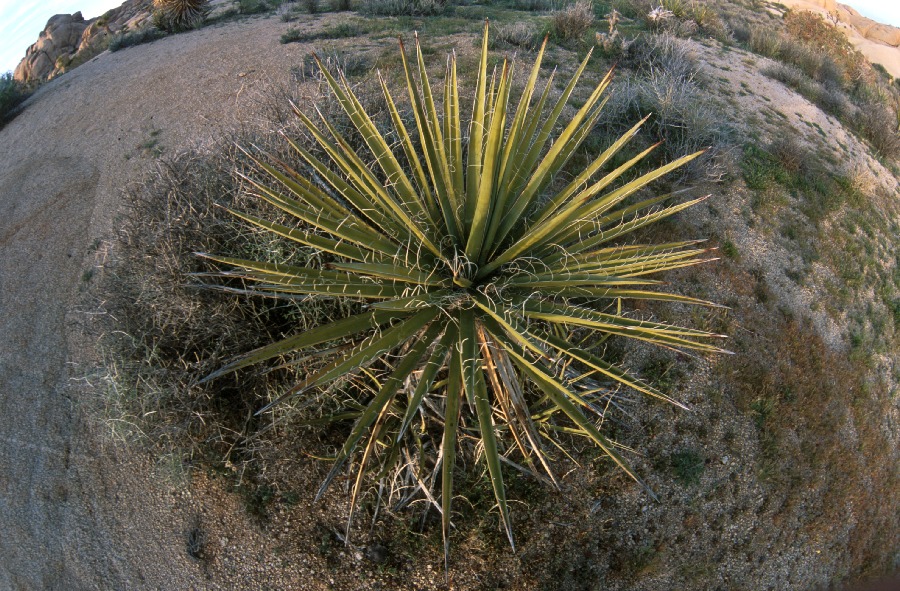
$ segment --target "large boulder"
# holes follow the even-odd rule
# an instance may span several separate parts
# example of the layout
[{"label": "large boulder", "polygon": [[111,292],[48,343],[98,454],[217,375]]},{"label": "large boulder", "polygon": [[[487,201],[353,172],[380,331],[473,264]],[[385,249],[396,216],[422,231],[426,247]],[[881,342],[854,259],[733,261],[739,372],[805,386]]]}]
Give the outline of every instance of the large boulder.
[{"label": "large boulder", "polygon": [[67,57],[75,53],[80,45],[83,33],[88,26],[80,11],[72,15],[64,14],[56,15],[50,18],[36,43],[29,47],[24,58],[17,67],[14,73],[15,80],[22,83],[30,83],[46,80],[54,69],[58,58]]}]

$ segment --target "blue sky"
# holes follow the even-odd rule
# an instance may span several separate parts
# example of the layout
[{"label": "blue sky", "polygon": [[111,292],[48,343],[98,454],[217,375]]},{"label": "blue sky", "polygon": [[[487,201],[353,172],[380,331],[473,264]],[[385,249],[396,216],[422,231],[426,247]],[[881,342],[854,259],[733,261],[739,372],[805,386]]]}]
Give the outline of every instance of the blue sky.
[{"label": "blue sky", "polygon": [[849,2],[839,2],[850,6],[855,9],[861,14],[879,22],[891,24],[900,28],[900,3],[895,0],[852,0]]},{"label": "blue sky", "polygon": [[[25,54],[27,47],[34,43],[49,18],[55,14],[65,13],[70,14],[80,10],[86,19],[101,15],[107,10],[121,5],[121,0],[0,0],[0,73],[13,70]],[[864,15],[882,22],[900,26],[900,3],[896,0],[851,0],[848,4]]]}]

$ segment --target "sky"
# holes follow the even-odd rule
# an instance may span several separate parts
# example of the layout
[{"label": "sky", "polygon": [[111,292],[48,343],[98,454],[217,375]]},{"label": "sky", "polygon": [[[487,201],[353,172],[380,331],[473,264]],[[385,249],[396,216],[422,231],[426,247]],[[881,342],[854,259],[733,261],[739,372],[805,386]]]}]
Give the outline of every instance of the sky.
[{"label": "sky", "polygon": [[838,3],[849,5],[862,15],[882,23],[889,24],[900,27],[900,3],[895,0],[853,0]]},{"label": "sky", "polygon": [[[123,0],[0,0],[0,74],[13,70],[25,54],[26,49],[35,42],[50,17],[56,14],[71,14],[80,10],[86,19],[99,16],[109,9],[121,5]],[[851,0],[843,3],[850,5],[863,15],[878,21],[900,27],[900,3],[896,0]]]}]

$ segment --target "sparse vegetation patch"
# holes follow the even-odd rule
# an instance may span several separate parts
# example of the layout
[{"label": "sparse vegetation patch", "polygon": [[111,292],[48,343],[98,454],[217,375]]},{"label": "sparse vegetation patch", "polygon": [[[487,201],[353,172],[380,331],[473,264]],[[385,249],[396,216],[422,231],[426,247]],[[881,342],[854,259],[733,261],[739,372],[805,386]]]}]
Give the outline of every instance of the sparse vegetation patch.
[{"label": "sparse vegetation patch", "polygon": [[18,108],[21,104],[30,94],[18,83],[14,79],[12,73],[8,72],[0,76],[0,128],[17,114]]}]

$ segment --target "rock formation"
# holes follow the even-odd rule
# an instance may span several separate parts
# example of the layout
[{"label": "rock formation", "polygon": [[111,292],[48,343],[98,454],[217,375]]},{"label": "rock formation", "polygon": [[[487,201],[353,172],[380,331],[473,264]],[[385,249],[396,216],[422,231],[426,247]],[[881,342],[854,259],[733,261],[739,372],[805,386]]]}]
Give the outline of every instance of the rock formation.
[{"label": "rock formation", "polygon": [[47,79],[55,67],[56,63],[59,58],[75,53],[80,45],[82,36],[88,25],[79,11],[73,15],[59,14],[50,18],[44,30],[40,33],[38,41],[28,48],[25,57],[16,68],[14,75],[16,81],[28,83]]},{"label": "rock formation", "polygon": [[869,40],[895,47],[900,46],[900,30],[896,27],[879,23],[861,15],[857,11],[850,7],[845,5],[838,5],[838,12],[840,20],[856,30],[860,35]]},{"label": "rock formation", "polygon": [[26,84],[33,84],[43,82],[69,69],[72,65],[82,63],[105,49],[111,37],[118,33],[139,28],[149,24],[151,12],[151,0],[127,0],[122,5],[94,19],[85,20],[80,11],[72,15],[61,14],[51,17],[35,43],[29,47],[24,58],[15,69],[14,76],[16,81]]}]

